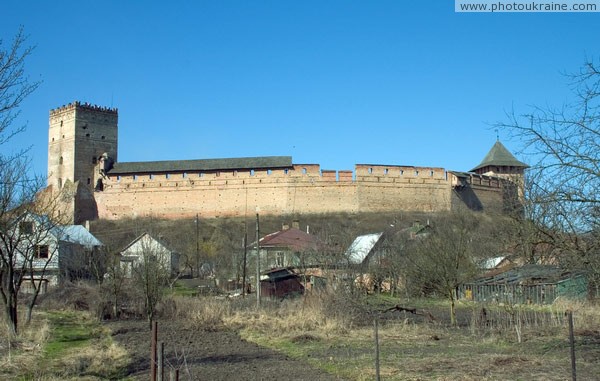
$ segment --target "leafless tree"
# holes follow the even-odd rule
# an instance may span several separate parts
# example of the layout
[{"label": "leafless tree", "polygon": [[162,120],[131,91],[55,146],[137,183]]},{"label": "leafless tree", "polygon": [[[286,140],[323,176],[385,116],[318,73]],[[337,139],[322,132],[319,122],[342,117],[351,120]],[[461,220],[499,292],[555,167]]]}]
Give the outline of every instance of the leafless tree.
[{"label": "leafless tree", "polygon": [[587,60],[579,72],[569,76],[571,81],[571,100],[561,107],[532,107],[526,114],[518,115],[513,112],[508,115],[508,121],[497,125],[525,144],[523,153],[530,156],[532,164],[528,174],[530,181],[527,194],[529,210],[528,215],[535,224],[553,240],[555,245],[564,253],[563,257],[572,259],[570,265],[591,270],[595,274],[600,274],[600,267],[589,268],[598,264],[598,243],[594,243],[600,220],[600,129],[600,67],[592,60]]},{"label": "leafless tree", "polygon": [[419,240],[414,240],[410,248],[406,248],[406,273],[407,283],[419,290],[422,295],[436,294],[448,299],[451,305],[450,311],[451,323],[456,324],[455,302],[456,298],[456,289],[463,283],[473,278],[477,271],[477,263],[475,245],[477,239],[476,233],[479,222],[474,214],[466,211],[459,211],[443,217],[434,222],[427,237]]},{"label": "leafless tree", "polygon": [[171,275],[170,258],[166,258],[167,253],[165,252],[152,241],[141,240],[141,249],[137,260],[132,265],[132,279],[136,288],[142,293],[144,301],[144,312],[150,325],[153,321],[157,305],[162,299],[165,288],[168,284]]},{"label": "leafless tree", "polygon": [[[24,234],[18,229],[19,217],[29,210],[39,212],[40,204],[35,202],[35,196],[41,186],[40,178],[29,177],[29,162],[26,156],[27,148],[15,151],[1,150],[0,155],[0,291],[11,333],[16,334],[18,329],[18,293],[27,273],[27,269],[33,262],[33,258],[28,256],[40,242],[35,242],[34,234]],[[10,45],[4,45],[4,41],[0,39],[0,146],[4,146],[17,134],[25,130],[25,124],[15,126],[22,102],[39,86],[39,82],[30,82],[25,73],[25,62],[34,48],[26,45],[27,38],[21,27]],[[43,230],[47,234],[48,230],[44,228]]]}]

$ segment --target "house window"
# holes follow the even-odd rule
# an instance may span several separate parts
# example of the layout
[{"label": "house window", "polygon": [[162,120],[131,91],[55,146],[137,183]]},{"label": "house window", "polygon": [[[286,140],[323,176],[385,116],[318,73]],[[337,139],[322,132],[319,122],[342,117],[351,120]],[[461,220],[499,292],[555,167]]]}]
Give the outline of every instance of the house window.
[{"label": "house window", "polygon": [[275,259],[277,268],[278,267],[284,267],[285,257],[284,253],[282,252],[276,252],[276,257]]},{"label": "house window", "polygon": [[33,234],[33,223],[30,221],[21,221],[19,225],[19,230],[21,234]]},{"label": "house window", "polygon": [[36,258],[45,259],[49,258],[49,249],[48,245],[36,245],[35,250],[35,256]]}]

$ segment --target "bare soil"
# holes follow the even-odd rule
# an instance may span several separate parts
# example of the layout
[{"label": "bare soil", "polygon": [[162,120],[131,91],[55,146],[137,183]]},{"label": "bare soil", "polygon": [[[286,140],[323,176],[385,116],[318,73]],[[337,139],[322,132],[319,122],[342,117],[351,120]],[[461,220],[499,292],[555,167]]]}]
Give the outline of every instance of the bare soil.
[{"label": "bare soil", "polygon": [[[230,331],[205,331],[186,328],[173,321],[158,321],[158,341],[164,342],[166,380],[169,380],[169,371],[179,369],[180,380],[305,380],[340,380],[305,363],[241,339],[237,333]],[[151,331],[146,321],[132,320],[109,321],[105,324],[112,330],[114,339],[130,353],[131,362],[126,375],[136,380],[149,380],[150,373]]]}]

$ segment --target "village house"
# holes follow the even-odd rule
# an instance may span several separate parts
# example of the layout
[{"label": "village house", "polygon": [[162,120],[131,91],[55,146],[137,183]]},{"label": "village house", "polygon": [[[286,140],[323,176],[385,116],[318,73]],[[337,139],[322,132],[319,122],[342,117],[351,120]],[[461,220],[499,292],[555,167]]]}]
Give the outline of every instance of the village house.
[{"label": "village house", "polygon": [[[100,257],[102,254],[103,244],[84,227],[80,225],[61,225],[53,223],[49,217],[26,212],[16,222],[10,235],[16,245],[16,263],[18,268],[28,272],[36,282],[40,282],[42,292],[46,291],[48,287],[58,285],[63,281],[92,278],[94,272],[101,273],[100,269],[94,268],[101,263]],[[24,281],[21,290],[28,293],[28,283]]]},{"label": "village house", "polygon": [[135,267],[143,264],[145,260],[157,261],[165,271],[168,271],[171,276],[176,275],[179,271],[179,255],[165,246],[161,241],[156,239],[147,233],[143,233],[126,246],[120,253],[120,265],[126,277],[132,277]]}]

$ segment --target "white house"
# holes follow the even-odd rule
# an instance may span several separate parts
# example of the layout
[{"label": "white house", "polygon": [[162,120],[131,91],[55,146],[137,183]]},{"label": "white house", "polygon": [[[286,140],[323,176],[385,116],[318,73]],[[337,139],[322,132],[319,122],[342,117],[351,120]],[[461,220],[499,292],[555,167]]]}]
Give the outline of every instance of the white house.
[{"label": "white house", "polygon": [[[32,274],[34,279],[42,282],[43,292],[49,286],[58,285],[60,281],[89,276],[90,264],[100,252],[103,244],[86,229],[79,225],[61,225],[53,223],[48,217],[25,212],[16,222],[6,235],[9,239],[0,245],[13,245],[14,251],[13,266],[21,272]],[[23,282],[22,291],[27,292],[27,282]],[[7,256],[10,248],[0,247]]]},{"label": "white house", "polygon": [[164,269],[169,271],[172,274],[176,274],[179,270],[179,257],[177,253],[169,249],[162,243],[148,234],[144,233],[135,239],[120,252],[120,259],[121,267],[127,277],[131,277],[134,267],[142,264],[145,256],[147,256],[158,261]]}]

